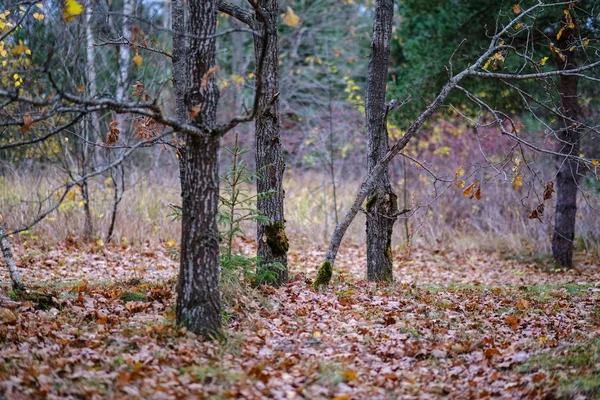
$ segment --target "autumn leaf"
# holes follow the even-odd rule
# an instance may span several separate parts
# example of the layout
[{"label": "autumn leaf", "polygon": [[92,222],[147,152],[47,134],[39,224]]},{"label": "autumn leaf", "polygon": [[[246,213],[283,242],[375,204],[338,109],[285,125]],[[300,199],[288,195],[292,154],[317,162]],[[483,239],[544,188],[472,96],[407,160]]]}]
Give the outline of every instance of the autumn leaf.
[{"label": "autumn leaf", "polygon": [[599,165],[599,161],[594,159],[595,160],[591,160],[591,162],[594,167],[598,167]]},{"label": "autumn leaf", "polygon": [[543,199],[546,200],[551,199],[554,192],[553,183],[552,181],[549,181],[546,185],[544,192]]},{"label": "autumn leaf", "polygon": [[299,25],[300,20],[299,16],[296,14],[290,6],[289,5],[283,19],[284,24],[285,24],[291,27],[295,27]]},{"label": "autumn leaf", "polygon": [[546,63],[549,57],[543,57],[541,61],[541,65],[544,66]]},{"label": "autumn leaf", "polygon": [[546,378],[546,374],[544,372],[540,372],[534,375],[533,374],[532,381],[534,383],[538,383],[545,379]]},{"label": "autumn leaf", "polygon": [[469,197],[471,196],[473,191],[475,187],[477,182],[474,182],[466,188],[464,189],[463,194],[464,197]]},{"label": "autumn leaf", "polygon": [[200,89],[202,91],[204,91],[208,85],[208,81],[210,77],[218,71],[220,67],[218,66],[213,66],[205,73],[201,80]]},{"label": "autumn leaf", "polygon": [[481,184],[479,184],[476,192],[475,193],[475,197],[478,201],[481,200],[482,196],[481,195]]},{"label": "autumn leaf", "polygon": [[350,382],[357,379],[358,377],[357,373],[353,370],[347,370],[343,372],[343,377],[346,382]]},{"label": "autumn leaf", "polygon": [[189,114],[189,119],[192,120],[197,116],[201,109],[202,103],[200,103],[191,108],[193,109],[191,111]]},{"label": "autumn leaf", "polygon": [[516,28],[517,30],[521,28],[523,25],[522,23],[519,23],[515,26],[515,30]]},{"label": "autumn leaf", "polygon": [[109,125],[109,132],[107,132],[106,137],[106,141],[107,145],[112,146],[118,141],[120,132],[120,130],[116,127],[120,124],[119,121],[114,120],[116,121],[112,121]]},{"label": "autumn leaf", "polygon": [[589,44],[589,39],[586,38],[582,40],[583,47],[584,46],[588,46]]},{"label": "autumn leaf", "polygon": [[494,348],[492,347],[485,350],[484,354],[486,359],[490,359],[494,356],[501,356],[501,352],[496,348]]},{"label": "autumn leaf", "polygon": [[65,0],[65,3],[63,7],[63,17],[66,22],[71,22],[74,18],[82,13],[84,9],[82,5],[75,0]]},{"label": "autumn leaf", "polygon": [[11,54],[17,56],[23,54],[31,55],[31,52],[27,45],[24,44],[22,40],[19,40],[18,44],[12,49]]},{"label": "autumn leaf", "polygon": [[504,320],[507,325],[512,328],[514,332],[515,331],[518,329],[519,323],[520,323],[518,318],[514,316],[510,315],[511,316],[506,316]]},{"label": "autumn leaf", "polygon": [[23,127],[22,125],[21,130],[24,134],[25,133],[28,131],[31,126],[33,122],[33,119],[29,113],[26,113],[23,118]]},{"label": "autumn leaf", "polygon": [[513,11],[516,15],[517,14],[521,13],[521,9],[519,5],[518,4],[514,4],[516,5],[513,5]]},{"label": "autumn leaf", "polygon": [[132,60],[136,65],[138,68],[141,67],[143,61],[143,57],[139,55],[140,54],[136,52],[136,54],[133,58]]},{"label": "autumn leaf", "polygon": [[455,172],[455,180],[459,180],[457,179],[465,174],[465,170],[464,170],[463,166],[460,166]]}]

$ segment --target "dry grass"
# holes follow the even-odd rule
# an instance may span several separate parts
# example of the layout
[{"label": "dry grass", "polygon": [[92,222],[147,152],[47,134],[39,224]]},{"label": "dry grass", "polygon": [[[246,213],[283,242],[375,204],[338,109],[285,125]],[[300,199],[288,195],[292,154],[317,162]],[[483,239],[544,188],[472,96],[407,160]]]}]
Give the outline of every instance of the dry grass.
[{"label": "dry grass", "polygon": [[[519,256],[538,257],[549,253],[552,232],[553,212],[549,202],[543,223],[528,219],[531,203],[520,199],[523,194],[514,190],[508,185],[490,183],[482,189],[483,197],[481,202],[462,197],[462,191],[453,186],[441,197],[429,206],[424,206],[432,200],[431,185],[417,175],[411,175],[408,181],[409,207],[416,210],[407,221],[413,246],[423,246],[434,249],[447,248],[463,251],[474,248],[487,251],[502,251]],[[180,234],[179,223],[171,221],[169,204],[180,204],[180,191],[177,179],[141,179],[130,173],[130,181],[119,208],[114,241],[135,244],[162,241],[178,241]],[[335,217],[332,188],[327,177],[314,173],[306,173],[301,176],[289,173],[285,181],[287,225],[293,248],[304,248],[308,245],[318,250],[325,249],[335,225]],[[0,212],[6,229],[14,229],[25,225],[36,215],[40,198],[48,197],[52,188],[59,185],[58,178],[44,179],[29,176],[7,176],[0,179]],[[70,236],[77,238],[83,235],[84,217],[81,194],[74,190],[72,194],[53,214],[19,237],[24,241],[40,239],[48,243],[61,241]],[[580,199],[579,205],[576,245],[578,250],[600,257],[600,214]],[[113,188],[100,180],[91,183],[91,204],[95,234],[98,239],[105,240],[112,210]],[[336,187],[339,219],[352,202],[359,183],[344,182]],[[364,243],[364,215],[359,214],[347,233],[346,240],[357,244]],[[398,219],[394,241],[397,250],[402,250],[406,241],[405,219]],[[403,205],[402,182],[397,182],[400,209]],[[246,233],[251,236],[255,229],[246,225]],[[599,205],[597,197],[588,199],[589,203]]]}]

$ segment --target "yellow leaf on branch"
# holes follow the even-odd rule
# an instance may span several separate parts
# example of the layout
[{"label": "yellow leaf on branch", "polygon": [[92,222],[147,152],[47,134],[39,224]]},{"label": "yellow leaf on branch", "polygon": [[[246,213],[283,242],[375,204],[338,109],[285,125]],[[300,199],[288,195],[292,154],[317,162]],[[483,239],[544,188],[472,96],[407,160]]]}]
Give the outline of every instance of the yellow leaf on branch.
[{"label": "yellow leaf on branch", "polygon": [[66,22],[70,22],[75,19],[75,17],[79,15],[84,11],[84,6],[79,3],[75,0],[65,0],[65,3],[63,7],[63,17]]},{"label": "yellow leaf on branch", "polygon": [[143,61],[143,57],[136,53],[132,60],[136,65],[138,68],[141,67]]},{"label": "yellow leaf on branch", "polygon": [[289,5],[283,19],[284,24],[285,24],[291,27],[295,27],[299,25],[300,20],[299,16],[296,14],[290,6]]}]

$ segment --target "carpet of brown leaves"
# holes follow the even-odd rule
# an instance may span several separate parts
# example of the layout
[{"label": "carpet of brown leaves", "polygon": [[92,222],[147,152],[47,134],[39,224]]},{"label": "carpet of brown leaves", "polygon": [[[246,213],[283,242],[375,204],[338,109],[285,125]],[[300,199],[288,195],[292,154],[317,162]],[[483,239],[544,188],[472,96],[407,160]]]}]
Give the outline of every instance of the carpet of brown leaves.
[{"label": "carpet of brown leaves", "polygon": [[[222,341],[204,342],[174,325],[174,290],[177,267],[174,247],[82,246],[65,242],[54,249],[36,248],[18,249],[21,270],[35,293],[49,295],[50,303],[43,306],[32,300],[8,301],[6,286],[0,306],[0,390],[9,398],[130,398],[361,399],[422,398],[543,398],[558,385],[556,372],[528,365],[530,357],[598,338],[600,273],[595,263],[579,259],[579,269],[568,272],[545,272],[536,264],[521,263],[493,254],[415,250],[408,261],[398,255],[395,285],[378,285],[364,282],[364,250],[349,245],[341,250],[332,286],[321,294],[309,287],[324,252],[303,250],[290,252],[292,279],[287,288],[240,291],[224,314],[225,328]],[[138,293],[143,301],[125,297],[127,293]],[[0,274],[1,283],[9,282],[4,270]]]}]

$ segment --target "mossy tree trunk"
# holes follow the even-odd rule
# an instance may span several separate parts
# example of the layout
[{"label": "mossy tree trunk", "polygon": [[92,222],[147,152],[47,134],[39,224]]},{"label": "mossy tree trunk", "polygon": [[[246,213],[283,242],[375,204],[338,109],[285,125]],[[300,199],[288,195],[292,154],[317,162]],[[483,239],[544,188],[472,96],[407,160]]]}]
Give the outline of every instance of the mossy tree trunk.
[{"label": "mossy tree trunk", "polygon": [[[219,237],[217,221],[218,193],[219,184],[218,163],[219,135],[215,133],[217,108],[219,92],[215,75],[207,73],[215,64],[215,38],[200,39],[213,36],[216,31],[218,0],[193,1],[174,0],[172,4],[172,21],[174,34],[173,69],[177,114],[179,121],[187,121],[192,110],[196,105],[201,105],[200,110],[191,122],[205,131],[203,135],[189,135],[185,137],[185,144],[181,152],[182,228],[181,248],[176,310],[177,322],[193,332],[207,337],[214,336],[221,328],[218,256],[219,252]],[[203,77],[208,77],[205,88],[200,87]]]},{"label": "mossy tree trunk", "polygon": [[[375,166],[388,151],[388,136],[386,124],[387,105],[385,100],[388,68],[393,19],[394,0],[377,0],[375,4],[375,14],[371,49],[366,88],[365,105],[367,128],[367,151],[368,173],[372,174]],[[391,244],[391,238],[396,217],[397,207],[397,198],[392,189],[386,167],[384,172],[377,179],[374,188],[367,204],[366,234],[367,242],[367,278],[371,281],[385,281],[389,282],[393,280]]]},{"label": "mossy tree trunk", "polygon": [[[578,182],[580,174],[578,161],[567,156],[578,156],[580,152],[580,140],[578,128],[573,121],[577,121],[579,116],[578,91],[578,75],[560,75],[560,97],[562,108],[561,128],[557,133],[558,144],[557,151],[566,157],[558,157],[559,167],[556,182],[557,184],[555,222],[552,244],[552,251],[554,259],[563,267],[572,268],[573,246],[576,219]],[[571,69],[576,67],[574,50],[570,49],[575,39],[574,30],[567,28],[558,42],[559,49],[565,56],[564,61],[557,56],[559,69]]]},{"label": "mossy tree trunk", "polygon": [[[278,95],[279,87],[279,51],[277,29],[279,14],[279,5],[277,0],[260,0],[258,6],[264,10],[266,19],[265,23],[254,22],[254,29],[260,32],[268,30],[266,49],[266,57],[263,62],[262,79],[262,95],[259,101],[259,109],[263,111],[258,114],[255,123],[255,156],[257,172],[264,178],[257,180],[257,193],[264,193],[271,190],[271,195],[258,197],[257,209],[271,221],[257,224],[257,254],[262,260],[258,269],[268,268],[276,275],[273,283],[277,286],[287,284],[288,279],[287,260],[288,242],[285,232],[283,176],[285,165],[283,158],[280,136],[279,103]],[[263,47],[263,37],[254,36],[255,57],[257,66],[262,55]],[[280,264],[279,268],[272,265]],[[255,74],[258,78],[258,68]]]}]

